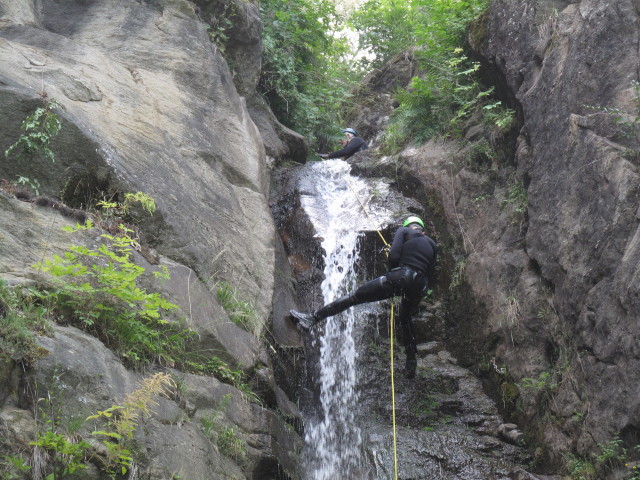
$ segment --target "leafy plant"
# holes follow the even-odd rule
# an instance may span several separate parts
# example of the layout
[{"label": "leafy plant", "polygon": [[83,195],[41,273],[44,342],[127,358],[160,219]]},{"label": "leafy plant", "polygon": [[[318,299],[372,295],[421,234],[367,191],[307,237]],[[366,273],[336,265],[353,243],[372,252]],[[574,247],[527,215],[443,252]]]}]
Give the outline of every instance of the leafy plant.
[{"label": "leafy plant", "polygon": [[150,196],[142,192],[138,192],[134,193],[124,193],[124,202],[120,203],[114,201],[102,200],[97,203],[97,206],[101,207],[103,213],[108,217],[112,217],[116,216],[121,217],[129,213],[131,208],[135,203],[139,203],[145,211],[152,215],[156,210],[155,200]]},{"label": "leafy plant", "polygon": [[50,313],[50,308],[44,298],[45,296],[33,288],[21,286],[17,287],[10,287],[4,280],[0,279],[0,358],[11,358],[15,360],[20,359],[28,365],[44,354],[44,350],[35,343],[33,332],[47,333],[50,328],[48,317]]},{"label": "leafy plant", "polygon": [[92,433],[101,438],[109,453],[107,471],[113,479],[118,475],[125,475],[131,467],[133,460],[130,446],[133,435],[142,419],[152,414],[152,409],[158,404],[155,398],[159,396],[170,397],[175,387],[175,383],[168,373],[157,373],[149,377],[146,377],[139,388],[125,397],[122,405],[115,405],[103,411],[99,411],[94,415],[89,416],[86,420],[98,420],[103,422],[103,428]]},{"label": "leafy plant", "polygon": [[55,156],[50,146],[52,138],[57,135],[61,127],[61,123],[54,111],[59,105],[53,100],[48,100],[43,106],[36,109],[34,113],[28,116],[22,123],[21,128],[25,133],[13,144],[5,151],[5,158],[14,153],[20,158],[40,153],[45,157],[55,163]]},{"label": "leafy plant", "polygon": [[526,390],[529,390],[536,394],[539,392],[544,391],[552,392],[557,388],[557,384],[553,381],[553,377],[551,373],[544,371],[540,373],[538,378],[536,379],[528,377],[522,378],[518,386]]},{"label": "leafy plant", "polygon": [[514,179],[514,181],[507,189],[505,197],[502,204],[503,207],[507,206],[511,207],[511,221],[516,224],[524,222],[528,202],[526,189],[518,180]]},{"label": "leafy plant", "polygon": [[368,0],[352,13],[348,20],[351,27],[355,29],[358,33],[359,46],[360,50],[369,53],[360,59],[364,68],[369,69],[380,68],[395,55],[415,45],[417,40],[416,36],[418,27],[416,23],[419,19],[415,14],[415,9],[411,7],[411,3],[397,0]]},{"label": "leafy plant", "polygon": [[53,473],[47,476],[47,480],[52,479],[54,480],[63,479],[76,472],[87,468],[85,460],[88,450],[92,447],[85,440],[75,441],[60,433],[48,429],[42,434],[38,434],[37,438],[34,442],[30,442],[31,445],[43,449],[49,456],[53,463]]},{"label": "leafy plant", "polygon": [[611,116],[615,122],[620,126],[620,133],[624,136],[640,139],[640,83],[636,80],[632,80],[631,85],[633,92],[635,107],[635,111],[629,113],[627,110],[617,107],[606,106],[602,107],[586,106],[588,108],[603,112]]},{"label": "leafy plant", "polygon": [[34,191],[35,195],[39,195],[39,190],[41,186],[40,182],[36,179],[31,179],[27,177],[22,176],[18,176],[18,178],[16,181],[16,185],[24,185],[28,186]]},{"label": "leafy plant", "polygon": [[600,452],[596,457],[596,461],[604,466],[605,469],[610,469],[617,465],[622,465],[627,454],[627,450],[622,447],[623,443],[620,438],[617,437],[609,441],[598,445]]},{"label": "leafy plant", "polygon": [[24,478],[24,475],[33,467],[29,466],[23,457],[17,455],[11,456],[5,455],[0,463],[0,474],[3,480],[15,480]]},{"label": "leafy plant", "polygon": [[342,20],[337,13],[334,2],[327,0],[262,0],[260,4],[260,14],[264,23],[263,36],[263,64],[258,89],[267,101],[278,119],[284,124],[309,138],[331,136],[336,130],[342,103],[348,97],[350,89],[360,77],[345,58],[349,48],[347,42],[339,33],[342,27]]},{"label": "leafy plant", "polygon": [[[460,0],[414,0],[410,2],[399,2],[395,0],[369,0],[350,19],[359,32],[362,45],[370,50],[369,58],[374,66],[380,66],[394,55],[410,49],[415,58],[420,72],[411,82],[408,88],[398,91],[396,95],[400,105],[394,112],[384,139],[385,153],[393,153],[411,139],[421,142],[436,135],[459,128],[459,123],[478,107],[486,104],[493,90],[482,90],[477,81],[478,63],[470,60],[463,52],[464,34],[470,22],[480,14],[488,2],[481,0],[476,1]],[[495,119],[504,125],[506,121],[501,115]]]},{"label": "leafy plant", "polygon": [[226,4],[221,14],[212,17],[211,25],[207,25],[207,29],[210,39],[220,50],[223,54],[225,53],[226,45],[229,39],[228,30],[233,27],[233,19],[236,14],[233,4]]},{"label": "leafy plant", "polygon": [[586,460],[574,455],[566,455],[568,474],[572,480],[595,480],[596,470],[592,462]]},{"label": "leafy plant", "polygon": [[248,302],[242,301],[238,299],[236,290],[227,282],[223,281],[218,283],[216,289],[216,296],[220,304],[227,313],[232,321],[239,326],[250,332],[256,332],[259,327],[259,322],[253,306]]},{"label": "leafy plant", "polygon": [[[137,285],[138,278],[146,271],[131,261],[131,246],[133,240],[128,234],[129,230],[122,226],[123,234],[117,236],[102,234],[103,243],[92,249],[78,244],[70,246],[62,257],[57,255],[34,266],[38,269],[49,273],[57,280],[56,289],[49,294],[53,304],[60,308],[67,318],[72,318],[82,327],[97,334],[133,364],[143,363],[159,358],[167,362],[174,362],[176,357],[182,351],[188,333],[168,324],[162,317],[163,312],[178,308],[157,293],[150,293]],[[71,233],[92,228],[93,224],[89,221],[84,225],[64,228]]]}]

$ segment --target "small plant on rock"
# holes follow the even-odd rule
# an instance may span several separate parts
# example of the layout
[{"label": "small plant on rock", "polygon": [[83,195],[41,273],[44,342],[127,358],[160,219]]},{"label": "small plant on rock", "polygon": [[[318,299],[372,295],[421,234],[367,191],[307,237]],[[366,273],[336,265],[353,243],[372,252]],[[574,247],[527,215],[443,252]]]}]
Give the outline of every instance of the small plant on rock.
[{"label": "small plant on rock", "polygon": [[53,100],[49,100],[23,121],[21,128],[25,133],[13,144],[5,151],[5,157],[15,154],[20,158],[35,155],[39,153],[53,162],[55,162],[55,156],[50,146],[53,137],[57,135],[61,127],[61,123],[54,111],[59,105]]},{"label": "small plant on rock", "polygon": [[140,388],[125,397],[122,405],[115,405],[94,415],[88,417],[87,420],[97,420],[102,422],[103,428],[91,433],[98,437],[107,448],[108,456],[106,469],[112,478],[119,476],[124,476],[131,467],[133,462],[131,447],[133,436],[141,420],[153,413],[152,409],[158,405],[156,398],[160,396],[170,397],[175,388],[175,383],[168,373],[157,373],[143,380]]},{"label": "small plant on rock", "polygon": [[227,282],[218,282],[216,289],[216,296],[220,304],[227,313],[232,321],[239,326],[250,332],[255,332],[258,327],[258,320],[253,306],[248,302],[237,299],[237,291]]},{"label": "small plant on rock", "polygon": [[227,394],[222,399],[217,407],[211,414],[201,417],[201,422],[203,431],[208,438],[216,443],[222,453],[240,463],[242,463],[246,460],[247,454],[246,442],[238,436],[235,425],[229,426],[225,426],[222,422],[223,412],[226,408],[231,398],[231,394]]}]

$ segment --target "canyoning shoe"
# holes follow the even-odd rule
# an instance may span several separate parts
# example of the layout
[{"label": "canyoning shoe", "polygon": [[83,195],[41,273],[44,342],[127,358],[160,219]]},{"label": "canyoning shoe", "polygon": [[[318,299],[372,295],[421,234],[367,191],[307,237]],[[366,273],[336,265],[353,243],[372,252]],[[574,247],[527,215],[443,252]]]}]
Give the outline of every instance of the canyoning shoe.
[{"label": "canyoning shoe", "polygon": [[310,331],[316,321],[315,316],[311,313],[307,313],[299,312],[295,310],[290,310],[290,313],[296,324],[302,329],[306,331]]}]

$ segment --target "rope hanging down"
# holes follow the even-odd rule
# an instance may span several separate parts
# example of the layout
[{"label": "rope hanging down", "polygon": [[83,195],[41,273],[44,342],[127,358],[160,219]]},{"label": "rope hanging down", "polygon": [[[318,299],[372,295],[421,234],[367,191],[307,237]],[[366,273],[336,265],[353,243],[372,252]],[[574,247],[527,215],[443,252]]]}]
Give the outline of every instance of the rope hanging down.
[{"label": "rope hanging down", "polygon": [[[398,480],[397,442],[396,423],[395,393],[394,374],[394,336],[393,336],[395,328],[394,309],[394,305],[391,301],[389,329],[390,339],[390,365],[391,383],[392,405],[392,419],[393,441],[394,480]],[[347,179],[347,183],[362,209],[372,225],[375,225],[361,200]],[[375,228],[376,231],[382,240],[385,246],[388,247],[390,246],[381,233],[379,229]],[[388,249],[386,249],[387,257],[388,255]]]}]

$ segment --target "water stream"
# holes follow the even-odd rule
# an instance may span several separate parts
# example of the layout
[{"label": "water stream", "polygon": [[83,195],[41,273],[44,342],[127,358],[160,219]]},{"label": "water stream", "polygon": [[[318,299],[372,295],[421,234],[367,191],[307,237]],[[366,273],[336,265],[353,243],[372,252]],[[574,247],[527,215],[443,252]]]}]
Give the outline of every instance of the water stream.
[{"label": "water stream", "polygon": [[[307,479],[324,480],[342,478],[363,478],[365,469],[362,431],[355,421],[358,404],[357,370],[359,326],[357,320],[358,306],[326,320],[324,327],[315,333],[314,346],[319,348],[319,374],[320,394],[316,413],[305,420],[305,459],[308,466]],[[366,181],[350,174],[350,166],[341,159],[308,164],[304,168],[309,170],[306,175],[302,175],[299,188],[302,205],[314,225],[324,250],[325,278],[321,286],[325,304],[352,290],[356,282],[353,266],[359,261],[358,242],[361,231],[378,229],[390,220],[392,214],[379,206],[371,208],[370,203],[378,193],[389,187],[381,181],[371,185]]]}]

